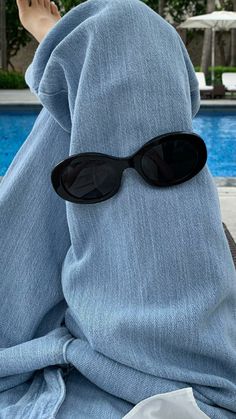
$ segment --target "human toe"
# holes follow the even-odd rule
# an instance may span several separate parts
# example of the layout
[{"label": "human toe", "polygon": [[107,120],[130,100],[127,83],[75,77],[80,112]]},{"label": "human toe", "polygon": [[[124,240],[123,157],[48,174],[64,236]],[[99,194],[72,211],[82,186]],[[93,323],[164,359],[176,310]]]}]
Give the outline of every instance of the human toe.
[{"label": "human toe", "polygon": [[56,4],[52,1],[50,2],[51,12],[55,17],[61,17],[60,13]]}]

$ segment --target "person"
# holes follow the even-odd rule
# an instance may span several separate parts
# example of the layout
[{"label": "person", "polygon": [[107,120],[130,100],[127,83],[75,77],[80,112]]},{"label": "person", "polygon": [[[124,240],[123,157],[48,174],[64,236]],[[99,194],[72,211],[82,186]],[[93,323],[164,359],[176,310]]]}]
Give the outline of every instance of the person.
[{"label": "person", "polygon": [[46,35],[53,27],[56,23],[61,17],[61,15],[55,2],[48,0],[31,0],[31,2],[28,0],[16,0],[19,16],[20,21],[23,27],[34,36],[35,39],[40,43]]},{"label": "person", "polygon": [[236,413],[236,274],[228,243],[223,229],[217,189],[205,158],[204,139],[192,132],[192,120],[200,108],[200,92],[193,65],[182,40],[175,28],[140,0],[89,0],[73,8],[61,18],[52,22],[55,8],[47,3],[32,1],[31,7],[21,0],[17,0],[22,21],[39,42],[32,61],[25,73],[25,79],[30,89],[40,100],[42,108],[31,131],[10,165],[0,185],[0,417],[5,418],[110,419],[155,417],[159,419],[234,419]]}]

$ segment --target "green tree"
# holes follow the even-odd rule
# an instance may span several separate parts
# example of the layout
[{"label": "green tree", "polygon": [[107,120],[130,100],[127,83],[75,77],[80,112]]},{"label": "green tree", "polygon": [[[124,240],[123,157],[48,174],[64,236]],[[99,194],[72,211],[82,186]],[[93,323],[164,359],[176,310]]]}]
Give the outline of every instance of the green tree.
[{"label": "green tree", "polygon": [[87,0],[54,0],[61,12],[61,15],[63,15],[65,14],[74,7],[80,4],[85,2]]},{"label": "green tree", "polygon": [[168,3],[168,12],[172,17],[176,26],[178,25],[185,20],[186,20],[187,16],[193,16],[203,14],[206,12],[206,2],[204,1],[195,0],[190,2],[187,0],[169,0]]},{"label": "green tree", "polygon": [[[7,53],[7,66],[9,65],[14,71],[15,69],[13,64],[10,59],[15,56],[18,52],[21,47],[25,47],[32,40],[32,36],[22,25],[19,19],[18,7],[15,0],[13,1],[6,1],[5,11],[6,15],[6,31]],[[87,0],[78,0],[54,0],[60,11],[62,16],[68,12],[71,8]]]},{"label": "green tree", "polygon": [[[168,15],[171,16],[173,20],[172,25],[176,26],[186,19],[187,15],[192,16],[207,13],[207,1],[203,0],[193,0],[189,2],[189,0],[141,0],[156,12],[166,19]],[[7,63],[15,70],[13,65],[11,62],[11,58],[16,55],[18,51],[22,46],[26,46],[32,39],[32,37],[27,30],[24,29],[19,19],[18,8],[15,0],[12,2],[6,0],[6,24],[7,54]],[[83,3],[88,0],[54,0],[58,7],[62,16],[63,16],[70,10],[81,3]],[[186,31],[186,37],[185,44],[188,45],[196,33],[196,29]],[[233,10],[233,4],[236,0],[221,0],[221,7],[223,2],[226,10]]]},{"label": "green tree", "polygon": [[19,19],[18,8],[15,2],[6,1],[6,7],[5,11],[6,15],[6,30],[7,52],[7,63],[14,71],[15,69],[11,62],[11,58],[16,55],[21,46],[26,46],[32,39],[29,33],[25,30],[21,24]]}]

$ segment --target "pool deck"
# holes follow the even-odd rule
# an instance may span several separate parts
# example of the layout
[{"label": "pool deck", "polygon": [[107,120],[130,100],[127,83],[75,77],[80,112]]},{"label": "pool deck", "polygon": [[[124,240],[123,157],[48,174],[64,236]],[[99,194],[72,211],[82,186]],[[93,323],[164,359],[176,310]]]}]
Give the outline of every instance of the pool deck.
[{"label": "pool deck", "polygon": [[[223,177],[213,177],[216,184],[219,196],[222,218],[222,220],[226,225],[236,242],[236,177],[225,178]],[[25,89],[0,89],[0,106],[20,105],[22,107],[30,105],[37,108],[41,106],[39,99],[27,88]],[[236,110],[236,97],[229,97],[226,99],[201,99],[201,108],[220,107],[234,107]]]},{"label": "pool deck", "polygon": [[[36,95],[31,92],[29,88],[23,89],[0,89],[0,105],[16,104],[23,105],[36,104],[37,106],[40,102]],[[217,106],[221,105],[223,106],[236,107],[236,95],[231,97],[230,94],[227,94],[228,98],[226,99],[201,99],[201,107]]]}]

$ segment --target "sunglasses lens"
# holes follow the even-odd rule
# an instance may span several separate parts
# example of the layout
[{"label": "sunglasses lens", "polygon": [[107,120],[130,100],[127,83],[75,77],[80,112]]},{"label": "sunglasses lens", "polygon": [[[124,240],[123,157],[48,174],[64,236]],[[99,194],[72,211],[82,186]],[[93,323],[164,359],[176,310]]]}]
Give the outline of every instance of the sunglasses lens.
[{"label": "sunglasses lens", "polygon": [[81,158],[70,162],[72,163],[65,167],[61,176],[61,180],[65,188],[70,195],[83,200],[99,199],[111,192],[114,188],[114,171],[111,164],[109,161],[101,160],[94,158],[89,159],[87,158]]},{"label": "sunglasses lens", "polygon": [[151,180],[155,182],[157,181],[164,184],[178,181],[190,174],[196,166],[198,161],[198,152],[194,144],[186,139],[176,138],[169,138],[164,142],[150,148],[142,157],[141,162],[142,169],[145,175]]}]

